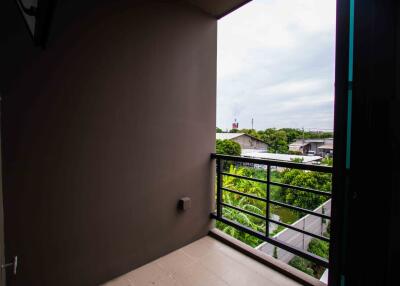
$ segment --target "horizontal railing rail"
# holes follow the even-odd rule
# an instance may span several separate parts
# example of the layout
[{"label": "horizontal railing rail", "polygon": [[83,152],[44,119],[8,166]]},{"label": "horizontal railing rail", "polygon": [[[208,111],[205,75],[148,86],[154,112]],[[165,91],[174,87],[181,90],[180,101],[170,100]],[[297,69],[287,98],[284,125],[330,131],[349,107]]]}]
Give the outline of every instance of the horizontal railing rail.
[{"label": "horizontal railing rail", "polygon": [[250,163],[264,165],[273,165],[271,166],[290,168],[304,170],[314,171],[326,173],[332,173],[332,168],[328,166],[318,165],[314,165],[301,163],[284,161],[277,160],[263,159],[244,157],[238,156],[224,155],[212,153],[211,156],[212,159],[218,159],[228,161],[232,161],[246,163]]},{"label": "horizontal railing rail", "polygon": [[[329,261],[323,258],[270,236],[270,231],[269,224],[272,223],[324,241],[329,242],[329,238],[310,232],[271,218],[270,209],[270,205],[275,205],[318,217],[329,220],[332,218],[328,215],[277,201],[270,198],[271,192],[271,186],[276,186],[328,197],[329,199],[332,193],[319,190],[271,181],[271,167],[277,167],[325,173],[332,173],[332,168],[328,166],[314,165],[292,162],[234,156],[215,154],[211,154],[211,158],[216,160],[217,179],[216,212],[211,214],[211,217],[223,223],[236,228],[262,240],[294,254],[309,260],[327,268],[329,267]],[[251,181],[261,183],[266,185],[266,194],[265,198],[228,188],[223,185],[223,176],[228,176]],[[224,162],[246,163],[267,166],[266,179],[259,179],[230,173],[225,171],[223,167]],[[265,216],[234,206],[223,201],[223,192],[228,192],[266,203]],[[232,209],[260,219],[266,222],[265,233],[260,232],[223,216],[223,207]]]}]

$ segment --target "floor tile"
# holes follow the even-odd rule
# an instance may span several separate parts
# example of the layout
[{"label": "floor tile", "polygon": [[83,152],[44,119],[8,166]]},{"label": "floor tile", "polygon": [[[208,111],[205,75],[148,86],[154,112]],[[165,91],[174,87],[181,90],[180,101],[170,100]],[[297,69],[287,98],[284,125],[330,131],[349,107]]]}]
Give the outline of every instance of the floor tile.
[{"label": "floor tile", "polygon": [[207,236],[137,269],[107,283],[103,286],[249,286],[298,286],[300,284],[275,271],[226,245],[212,238]]},{"label": "floor tile", "polygon": [[158,264],[163,270],[169,274],[172,274],[185,268],[189,266],[195,262],[195,260],[184,252],[184,251],[180,249],[178,250],[173,252],[169,254],[154,261],[154,263]]},{"label": "floor tile", "polygon": [[124,275],[125,279],[133,286],[152,285],[156,282],[169,277],[169,276],[168,272],[167,272],[156,263],[151,262],[151,263],[145,265],[139,268]]}]

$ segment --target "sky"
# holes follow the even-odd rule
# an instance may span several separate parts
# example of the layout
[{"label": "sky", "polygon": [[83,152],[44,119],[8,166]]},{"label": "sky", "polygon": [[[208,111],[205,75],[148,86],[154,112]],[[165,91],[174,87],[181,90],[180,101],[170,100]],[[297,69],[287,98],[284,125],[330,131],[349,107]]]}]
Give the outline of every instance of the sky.
[{"label": "sky", "polygon": [[230,129],[235,118],[239,123],[239,128],[251,128],[251,121],[254,117],[254,129],[279,128],[290,127],[311,130],[333,130],[335,34],[336,0],[254,0],[218,21],[217,100],[217,126],[223,130]]}]

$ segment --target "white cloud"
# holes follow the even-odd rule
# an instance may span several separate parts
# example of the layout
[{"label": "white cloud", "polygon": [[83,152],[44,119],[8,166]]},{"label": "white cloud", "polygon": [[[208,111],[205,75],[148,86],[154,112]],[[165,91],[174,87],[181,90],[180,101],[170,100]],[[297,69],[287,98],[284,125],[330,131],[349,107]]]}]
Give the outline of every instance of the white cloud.
[{"label": "white cloud", "polygon": [[281,127],[331,128],[333,124],[334,43],[335,34],[335,0],[254,0],[218,22],[218,94],[217,127],[230,128],[233,119],[237,118],[243,128],[250,127],[251,118],[255,118],[256,128]]}]

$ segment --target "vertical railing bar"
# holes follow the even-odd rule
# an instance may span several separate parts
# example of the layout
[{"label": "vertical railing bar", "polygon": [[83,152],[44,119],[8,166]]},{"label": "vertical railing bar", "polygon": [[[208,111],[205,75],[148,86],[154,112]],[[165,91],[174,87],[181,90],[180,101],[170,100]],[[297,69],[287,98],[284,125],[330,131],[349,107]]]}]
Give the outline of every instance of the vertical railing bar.
[{"label": "vertical railing bar", "polygon": [[217,158],[216,162],[217,176],[217,216],[218,218],[222,218],[222,204],[221,206],[222,200],[222,188],[223,184],[222,177],[223,166],[223,162],[221,159]]},{"label": "vertical railing bar", "polygon": [[267,166],[267,177],[266,182],[267,182],[266,201],[266,236],[267,238],[269,237],[270,227],[269,223],[270,224],[269,220],[270,216],[270,186],[271,170],[271,166],[269,163]]}]

